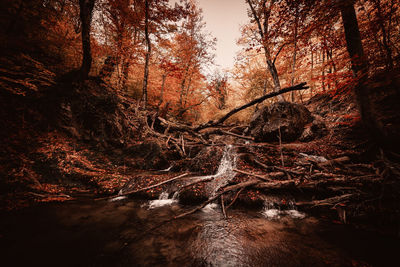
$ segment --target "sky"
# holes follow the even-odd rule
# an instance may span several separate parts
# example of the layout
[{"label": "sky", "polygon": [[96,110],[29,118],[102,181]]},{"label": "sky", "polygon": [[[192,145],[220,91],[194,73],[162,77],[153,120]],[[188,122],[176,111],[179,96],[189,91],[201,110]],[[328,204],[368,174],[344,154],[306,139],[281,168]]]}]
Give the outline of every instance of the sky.
[{"label": "sky", "polygon": [[199,5],[203,12],[204,20],[206,23],[206,28],[213,36],[217,38],[216,53],[216,64],[222,69],[232,68],[234,64],[234,59],[237,51],[239,51],[240,47],[236,45],[236,41],[240,36],[240,25],[245,23],[248,21],[247,12],[247,8],[245,0],[198,0]]}]

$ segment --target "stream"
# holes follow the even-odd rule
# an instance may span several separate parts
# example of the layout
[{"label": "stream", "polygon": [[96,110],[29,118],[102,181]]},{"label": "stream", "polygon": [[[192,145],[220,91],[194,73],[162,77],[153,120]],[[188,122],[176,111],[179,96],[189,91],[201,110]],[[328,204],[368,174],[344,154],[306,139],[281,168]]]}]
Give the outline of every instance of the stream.
[{"label": "stream", "polygon": [[[396,266],[400,249],[400,240],[366,232],[347,225],[337,224],[297,211],[295,206],[287,205],[291,208],[283,211],[271,203],[266,202],[263,209],[229,209],[227,219],[224,218],[219,205],[212,203],[195,213],[180,219],[169,220],[174,217],[194,207],[179,205],[179,193],[166,191],[156,200],[147,201],[120,197],[111,201],[96,201],[89,199],[76,200],[64,203],[49,203],[1,215],[0,228],[0,260],[2,266]],[[219,187],[226,185],[236,174],[231,170],[235,167],[236,155],[233,148],[227,145],[218,170],[209,186],[210,195],[214,194]],[[210,176],[192,178],[203,179]]]}]

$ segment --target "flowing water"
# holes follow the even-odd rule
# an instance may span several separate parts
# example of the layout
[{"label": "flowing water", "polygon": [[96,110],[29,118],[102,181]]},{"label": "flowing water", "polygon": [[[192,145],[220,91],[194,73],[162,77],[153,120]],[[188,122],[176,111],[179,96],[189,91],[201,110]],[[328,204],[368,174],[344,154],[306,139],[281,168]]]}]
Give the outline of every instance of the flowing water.
[{"label": "flowing water", "polygon": [[118,202],[98,201],[85,201],[47,204],[3,216],[0,222],[0,266],[395,266],[400,248],[398,240],[372,235],[344,225],[337,225],[320,221],[312,217],[296,218],[283,214],[270,220],[263,210],[246,210],[228,209],[228,219],[224,219],[219,208],[215,206],[178,220],[166,221],[192,207],[181,207],[178,203],[151,209],[143,202],[126,199]]},{"label": "flowing water", "polygon": [[[395,266],[400,248],[399,240],[363,232],[346,225],[340,225],[318,220],[296,210],[295,206],[289,204],[289,209],[282,210],[272,202],[266,202],[263,210],[228,209],[228,219],[224,219],[218,205],[213,203],[208,205],[200,211],[181,219],[170,219],[192,208],[180,205],[178,192],[163,192],[158,199],[148,202],[119,197],[110,201],[99,201],[85,200],[47,204],[12,213],[2,214],[0,225],[0,266],[7,266]],[[236,163],[234,148],[227,146],[217,173],[212,177],[216,178],[210,189],[210,195],[234,177],[233,169]]]}]

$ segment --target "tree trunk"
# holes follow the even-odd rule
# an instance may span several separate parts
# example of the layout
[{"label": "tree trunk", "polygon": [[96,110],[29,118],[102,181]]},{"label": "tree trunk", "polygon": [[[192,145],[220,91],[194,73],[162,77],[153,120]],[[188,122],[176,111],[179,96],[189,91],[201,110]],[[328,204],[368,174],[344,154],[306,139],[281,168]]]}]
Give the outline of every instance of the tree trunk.
[{"label": "tree trunk", "polygon": [[149,36],[149,4],[148,0],[145,0],[145,37],[147,46],[147,50],[145,58],[144,76],[143,85],[142,99],[144,107],[148,106],[147,105],[148,95],[148,90],[147,92],[148,86],[149,66],[150,57],[151,53],[151,42]]},{"label": "tree trunk", "polygon": [[83,56],[82,63],[80,71],[81,77],[82,80],[86,80],[89,74],[92,62],[91,50],[90,39],[91,23],[93,11],[95,0],[79,0],[80,10],[80,18],[82,26],[82,30],[81,32],[82,38],[82,42]]},{"label": "tree trunk", "polygon": [[[291,83],[291,86],[294,86],[295,76],[296,59],[297,53],[297,44],[298,26],[298,16],[297,11],[295,16],[294,34],[294,47],[292,63]],[[291,94],[291,101],[294,102],[295,100],[295,94],[294,96],[295,91],[292,91]]]},{"label": "tree trunk", "polygon": [[368,71],[366,59],[364,55],[360,32],[359,31],[358,23],[354,6],[354,2],[352,1],[341,0],[340,3],[341,14],[344,28],[348,52],[351,59],[352,67],[353,72],[359,83],[355,86],[354,90],[360,113],[362,120],[373,136],[378,141],[383,141],[384,137],[382,132],[382,128],[376,119],[370,103],[367,81],[368,77]]},{"label": "tree trunk", "polygon": [[314,61],[314,54],[312,48],[311,49],[311,66],[310,81],[310,97],[312,97],[312,90],[314,86],[313,77]]},{"label": "tree trunk", "polygon": [[325,83],[325,51],[326,50],[322,49],[322,84],[323,92],[327,91],[326,90]]},{"label": "tree trunk", "polygon": [[388,39],[390,33],[387,33],[384,21],[385,21],[382,14],[382,10],[380,0],[376,0],[375,2],[375,6],[377,10],[377,14],[379,23],[378,23],[381,29],[382,33],[382,40],[383,46],[386,52],[386,65],[389,70],[392,70],[394,66],[393,63],[392,50],[389,44]]},{"label": "tree trunk", "polygon": [[157,106],[157,111],[159,111],[160,107],[163,102],[163,97],[164,93],[165,83],[167,75],[167,73],[164,73],[162,76],[162,83],[160,93],[159,102]]}]

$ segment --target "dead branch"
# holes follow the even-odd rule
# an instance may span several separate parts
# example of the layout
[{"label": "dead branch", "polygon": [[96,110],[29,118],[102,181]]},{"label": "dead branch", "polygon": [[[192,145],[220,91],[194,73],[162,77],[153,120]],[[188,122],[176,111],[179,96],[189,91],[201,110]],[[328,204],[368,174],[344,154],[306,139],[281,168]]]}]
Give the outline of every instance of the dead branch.
[{"label": "dead branch", "polygon": [[309,88],[306,84],[305,82],[297,85],[285,88],[277,92],[273,92],[256,99],[246,104],[239,107],[235,108],[230,111],[225,115],[216,121],[211,121],[207,123],[200,125],[193,130],[199,130],[216,126],[223,123],[224,122],[233,115],[240,111],[259,103],[263,102],[267,99],[292,91],[300,90],[304,90]]},{"label": "dead branch", "polygon": [[133,190],[132,190],[119,194],[116,196],[108,197],[111,198],[119,196],[125,196],[152,189],[157,187],[168,183],[184,177],[188,175],[190,173],[185,173],[167,180],[144,188]]},{"label": "dead branch", "polygon": [[256,185],[256,188],[261,189],[266,189],[270,190],[275,189],[285,189],[292,188],[296,186],[296,184],[295,180],[286,180],[284,181],[280,181],[268,182],[260,183]]},{"label": "dead branch", "polygon": [[228,131],[220,130],[221,133],[227,135],[233,136],[239,138],[247,140],[254,141],[254,137],[252,137],[240,135],[233,133],[232,133]]},{"label": "dead branch", "polygon": [[227,211],[235,202],[240,194],[244,189],[245,188],[241,188],[236,194],[231,202],[226,208]]},{"label": "dead branch", "polygon": [[317,200],[305,202],[297,202],[296,205],[299,206],[310,206],[314,207],[321,206],[333,206],[338,203],[349,200],[350,198],[354,196],[354,194],[345,194],[343,195],[337,196],[321,200]]},{"label": "dead branch", "polygon": [[272,172],[267,174],[267,176],[263,176],[258,174],[251,173],[236,169],[233,169],[233,171],[243,174],[255,177],[260,179],[264,181],[270,182],[274,180],[270,178],[277,178],[285,176],[285,173],[281,172]]}]

